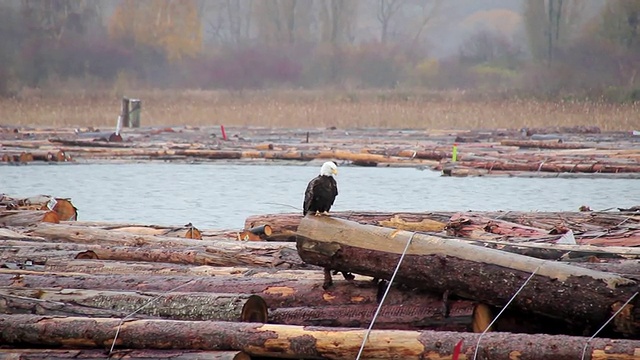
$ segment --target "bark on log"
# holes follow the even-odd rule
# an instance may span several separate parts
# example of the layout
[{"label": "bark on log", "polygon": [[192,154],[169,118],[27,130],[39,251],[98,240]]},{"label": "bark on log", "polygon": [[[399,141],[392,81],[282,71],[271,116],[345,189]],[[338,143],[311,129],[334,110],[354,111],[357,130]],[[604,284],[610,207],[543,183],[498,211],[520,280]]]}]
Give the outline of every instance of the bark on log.
[{"label": "bark on log", "polygon": [[[0,286],[16,288],[67,288],[76,289],[150,291],[163,292],[184,285],[180,290],[186,292],[236,293],[260,295],[271,309],[286,307],[377,304],[378,286],[370,281],[336,281],[331,289],[325,291],[321,286],[321,281],[313,279],[306,279],[239,277],[144,276],[122,275],[99,275],[52,273],[48,274],[26,271],[0,269]],[[424,303],[433,301],[434,295],[424,292],[412,290],[403,290],[393,286],[384,303],[389,305],[419,306]]]},{"label": "bark on log", "polygon": [[32,314],[45,315],[72,316],[105,317],[116,317],[123,318],[130,314],[126,312],[107,309],[95,308],[61,302],[9,294],[7,290],[0,293],[0,313],[7,314]]},{"label": "bark on log", "polygon": [[302,262],[294,250],[287,246],[271,247],[252,247],[247,244],[274,244],[263,242],[246,242],[240,243],[230,242],[224,246],[175,249],[163,248],[109,247],[105,246],[80,252],[74,257],[78,259],[89,259],[156,262],[161,262],[181,264],[227,266],[250,266],[292,269],[308,269],[314,267]]},{"label": "bark on log", "polygon": [[635,173],[640,172],[640,166],[635,163],[618,163],[592,160],[587,163],[570,163],[548,162],[541,161],[539,162],[529,162],[499,161],[492,162],[490,161],[471,161],[463,160],[458,163],[459,165],[474,168],[485,169],[491,171],[518,171],[541,172],[553,172],[557,173],[561,172],[578,173]]},{"label": "bark on log", "polygon": [[[221,243],[215,240],[199,240],[195,238],[186,238],[187,229],[181,229],[177,230],[184,235],[180,237],[160,236],[131,233],[126,228],[122,229],[104,229],[84,226],[70,225],[68,223],[55,225],[43,224],[29,231],[28,233],[52,241],[62,241],[71,243],[86,244],[105,244],[131,246],[186,247],[201,246],[217,246]],[[163,233],[171,234],[170,230]],[[229,241],[225,238],[220,239],[224,241]],[[267,247],[271,245],[261,245]]]},{"label": "bark on log", "polygon": [[[336,218],[308,216],[302,219],[298,232],[298,252],[304,261],[327,268],[367,275],[379,278],[389,279],[408,240],[413,236],[413,241],[397,275],[397,282],[437,292],[449,291],[462,297],[502,307],[519,291],[513,302],[513,306],[523,311],[527,311],[554,318],[563,319],[569,323],[593,330],[604,324],[618,307],[632,297],[640,288],[633,280],[616,275],[533,258],[475,246],[460,241],[360,224]],[[637,338],[640,334],[640,300],[636,297],[626,312],[619,314],[614,322],[614,331]],[[524,288],[518,290],[531,274],[535,274]]]},{"label": "bark on log", "polygon": [[89,349],[69,349],[65,350],[57,349],[0,349],[0,358],[8,360],[59,360],[76,359],[87,360],[122,359],[153,360],[153,359],[166,360],[251,360],[250,356],[244,352],[238,351],[207,351],[185,350],[153,350],[149,349],[127,350],[115,350],[110,355],[107,350]]},{"label": "bark on log", "polygon": [[[70,304],[72,306],[83,306],[89,308],[108,310],[129,314],[139,309],[138,313],[156,317],[180,320],[204,320],[254,322],[267,322],[267,303],[261,297],[256,295],[208,293],[180,292],[143,292],[69,289],[59,290],[0,288],[0,299],[8,299],[15,298],[28,299]],[[20,313],[24,311],[23,307],[12,307],[6,304],[4,313]],[[38,314],[51,315],[44,308]]]},{"label": "bark on log", "polygon": [[233,230],[207,230],[206,233],[189,224],[181,227],[156,225],[129,224],[123,223],[102,222],[88,221],[81,221],[72,223],[60,222],[64,225],[73,225],[114,231],[119,231],[137,235],[152,235],[168,237],[175,237],[191,239],[201,239],[205,237],[209,240],[236,240],[238,232]]},{"label": "bark on log", "polygon": [[[117,348],[225,350],[244,351],[252,356],[263,356],[314,359],[352,359],[356,357],[366,330],[362,329],[342,328],[305,327],[282,325],[202,321],[148,320],[144,319],[128,321],[122,324],[116,343]],[[372,330],[364,350],[363,359],[404,359],[451,358],[456,344],[462,339],[461,354],[468,359],[472,358],[478,343],[478,359],[504,360],[517,358],[537,360],[541,359],[572,360],[580,358],[588,338],[580,337],[514,334],[504,333],[487,333],[480,339],[480,334],[449,332],[390,330]],[[120,321],[116,319],[93,318],[52,318],[29,315],[0,315],[0,341],[11,346],[61,346],[77,348],[105,348],[111,345]],[[626,360],[636,359],[640,353],[640,341],[596,338],[590,341],[584,358],[590,360],[611,359]]]},{"label": "bark on log", "polygon": [[[396,213],[388,212],[332,212],[330,216],[358,222],[364,224],[376,225],[401,229],[410,231],[431,232],[438,232],[443,230],[450,218],[456,212],[439,212],[435,213],[425,212],[421,213],[401,212]],[[282,241],[295,241],[295,233],[299,225],[302,218],[302,213],[281,213],[279,214],[269,214],[250,216],[245,221],[245,228],[250,228],[260,224],[269,224],[272,229],[272,235],[267,239],[271,241],[277,240]]]},{"label": "bark on log", "polygon": [[475,214],[458,213],[452,216],[446,227],[447,233],[452,236],[476,238],[473,235],[477,229],[485,233],[499,235],[505,237],[538,237],[545,236],[549,234],[548,230],[541,229],[528,226]]},{"label": "bark on log", "polygon": [[[119,246],[84,244],[82,234],[69,234],[68,240],[80,243],[48,243],[9,241],[3,241],[0,247],[0,258],[5,261],[14,262],[19,262],[27,260],[44,264],[48,258],[55,259],[67,258],[136,261],[165,262],[170,263],[200,265],[235,266],[252,266],[294,269],[312,269],[316,267],[304,263],[299,257],[292,243],[284,242],[243,242],[222,240],[218,241],[199,240],[175,238],[159,239],[153,236],[141,238],[134,236],[124,236],[121,242],[131,246]],[[117,243],[118,233],[112,233],[113,243]],[[55,240],[61,239],[45,235]],[[48,234],[48,231],[37,233]]]},{"label": "bark on log", "polygon": [[[416,307],[401,305],[383,305],[375,323],[374,329],[416,330],[421,329],[429,330],[470,332],[473,328],[474,312],[476,304],[468,301],[457,301],[450,303],[449,312],[445,317],[442,300],[434,297],[434,301]],[[269,313],[269,323],[288,325],[313,326],[345,327],[368,328],[379,305],[371,304],[369,305],[355,305],[283,308],[275,309]]]},{"label": "bark on log", "polygon": [[60,221],[59,215],[55,211],[43,210],[22,211],[20,210],[2,210],[0,213],[0,226],[11,226],[15,227],[36,225],[42,223],[59,223]]},{"label": "bark on log", "polygon": [[582,143],[569,143],[556,140],[555,141],[551,140],[524,140],[506,139],[508,140],[503,140],[499,143],[504,146],[515,146],[521,148],[527,148],[550,149],[583,149],[593,147],[596,145],[589,145]]}]

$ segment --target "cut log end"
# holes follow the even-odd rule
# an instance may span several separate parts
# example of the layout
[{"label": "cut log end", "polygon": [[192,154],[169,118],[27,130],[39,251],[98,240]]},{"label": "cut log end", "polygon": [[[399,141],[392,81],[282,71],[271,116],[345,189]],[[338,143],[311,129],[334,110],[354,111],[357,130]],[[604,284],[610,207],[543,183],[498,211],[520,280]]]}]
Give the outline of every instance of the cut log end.
[{"label": "cut log end", "polygon": [[52,211],[49,211],[45,213],[42,219],[42,222],[49,223],[53,223],[57,224],[60,223],[60,218],[58,214],[56,212]]},{"label": "cut log end", "polygon": [[268,318],[268,314],[267,305],[263,298],[259,296],[255,295],[251,295],[246,301],[242,309],[241,317],[241,321],[245,322],[249,322],[266,323]]},{"label": "cut log end", "polygon": [[185,235],[185,238],[192,239],[202,240],[202,234],[198,229],[194,227],[190,227],[187,231]]},{"label": "cut log end", "polygon": [[[477,333],[481,333],[485,331],[489,326],[493,318],[491,310],[489,306],[481,303],[474,308],[473,317],[473,322],[472,324],[473,332]],[[492,331],[490,329],[486,331]]]},{"label": "cut log end", "polygon": [[78,253],[75,257],[75,259],[99,259],[98,255],[93,251],[92,250],[88,250]]}]

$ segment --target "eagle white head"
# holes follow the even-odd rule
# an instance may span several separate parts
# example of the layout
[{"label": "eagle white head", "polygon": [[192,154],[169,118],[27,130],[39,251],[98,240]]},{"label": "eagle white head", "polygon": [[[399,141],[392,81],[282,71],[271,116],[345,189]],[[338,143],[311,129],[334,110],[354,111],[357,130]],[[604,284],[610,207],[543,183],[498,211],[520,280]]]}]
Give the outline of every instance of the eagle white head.
[{"label": "eagle white head", "polygon": [[338,174],[338,172],[336,164],[332,161],[328,161],[323,164],[320,171],[320,175],[325,176],[334,176]]}]

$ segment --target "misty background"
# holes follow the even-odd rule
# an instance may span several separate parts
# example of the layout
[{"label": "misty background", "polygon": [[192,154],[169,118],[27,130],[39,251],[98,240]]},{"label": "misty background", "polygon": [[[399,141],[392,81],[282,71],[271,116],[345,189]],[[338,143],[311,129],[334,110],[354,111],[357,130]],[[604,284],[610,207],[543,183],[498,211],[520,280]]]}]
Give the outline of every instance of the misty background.
[{"label": "misty background", "polygon": [[470,93],[549,98],[574,97],[621,102],[640,100],[640,86],[637,74],[640,64],[640,0],[245,0],[0,0],[0,97],[18,97],[32,89],[129,88],[221,89],[235,92],[251,89],[395,89],[462,90]]}]

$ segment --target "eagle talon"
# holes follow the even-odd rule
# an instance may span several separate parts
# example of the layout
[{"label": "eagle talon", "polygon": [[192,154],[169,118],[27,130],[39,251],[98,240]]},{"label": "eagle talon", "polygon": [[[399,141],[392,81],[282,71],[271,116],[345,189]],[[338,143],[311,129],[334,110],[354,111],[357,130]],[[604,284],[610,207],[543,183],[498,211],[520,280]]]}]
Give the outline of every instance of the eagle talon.
[{"label": "eagle talon", "polygon": [[333,284],[332,278],[331,271],[329,268],[325,268],[324,271],[324,281],[322,287],[325,290],[329,289]]}]

